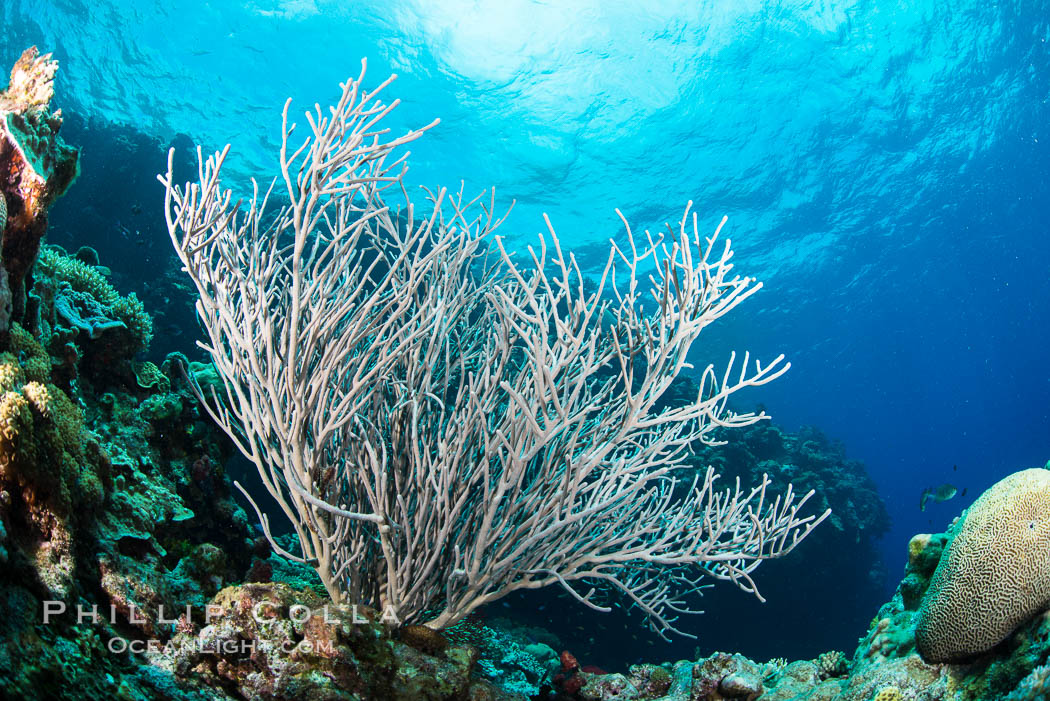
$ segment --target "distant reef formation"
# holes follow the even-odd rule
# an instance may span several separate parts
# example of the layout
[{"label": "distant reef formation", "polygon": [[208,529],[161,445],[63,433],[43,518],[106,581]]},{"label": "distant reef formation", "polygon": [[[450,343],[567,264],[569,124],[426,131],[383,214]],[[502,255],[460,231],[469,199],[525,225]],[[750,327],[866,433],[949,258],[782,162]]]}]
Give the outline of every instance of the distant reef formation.
[{"label": "distant reef formation", "polygon": [[[755,610],[755,615],[779,619],[785,623],[783,638],[772,637],[782,649],[792,639],[786,630],[813,628],[813,635],[793,637],[805,639],[814,655],[821,647],[834,646],[867,620],[870,611],[886,596],[888,575],[879,548],[879,540],[889,528],[889,513],[862,461],[849,459],[842,443],[827,437],[817,426],[803,426],[793,433],[767,421],[743,428],[723,431],[719,437],[727,444],[699,449],[694,459],[697,470],[713,465],[725,483],[738,478],[741,484],[760,485],[763,473],[770,475],[772,494],[782,493],[790,483],[798,493],[814,490],[814,509],[832,508],[832,515],[788,557],[764,562],[755,575],[765,602]],[[805,618],[814,609],[803,602],[817,600],[835,601],[836,615],[819,621]],[[768,646],[761,652],[775,654]]]},{"label": "distant reef formation", "polygon": [[[848,457],[845,446],[811,425],[791,432],[769,420],[748,427],[718,430],[713,437],[726,443],[715,446],[699,446],[691,462],[693,469],[679,476],[685,480],[713,465],[724,488],[738,478],[742,485],[760,485],[764,474],[770,478],[769,494],[783,494],[789,483],[797,493],[815,492],[810,507],[817,511],[830,507],[833,514],[787,557],[765,562],[755,571],[755,580],[765,601],[758,606],[752,597],[731,596],[716,587],[704,593],[706,615],[696,623],[701,647],[712,643],[703,631],[710,626],[719,630],[719,643],[756,657],[781,655],[790,650],[797,654],[817,654],[851,639],[866,623],[892,587],[878,541],[889,530],[889,513],[863,462]],[[697,387],[685,379],[672,385],[665,401],[669,404],[695,399]],[[771,619],[781,623],[755,636]],[[814,606],[817,601],[835,602],[831,607]]]},{"label": "distant reef formation", "polygon": [[[810,425],[791,433],[769,420],[748,427],[716,431],[715,438],[727,441],[723,445],[699,446],[689,468],[681,470],[679,488],[684,489],[711,464],[717,470],[720,486],[760,484],[764,473],[770,477],[769,494],[783,494],[789,482],[798,494],[813,490],[812,507],[816,512],[831,507],[832,515],[787,557],[763,562],[754,575],[764,602],[730,588],[714,586],[703,593],[704,613],[691,626],[698,639],[694,642],[675,639],[669,645],[644,631],[640,617],[589,611],[554,590],[512,600],[514,609],[526,612],[518,617],[518,623],[540,625],[563,640],[580,639],[598,649],[590,663],[605,668],[622,667],[655,655],[673,659],[688,647],[697,657],[726,647],[755,658],[789,655],[815,655],[853,640],[892,588],[878,545],[889,524],[888,512],[863,462],[848,458],[844,446]],[[664,401],[669,406],[696,398],[697,387],[690,379],[681,377],[672,384]]]},{"label": "distant reef formation", "polygon": [[821,549],[833,544],[837,548],[872,542],[886,533],[889,527],[889,514],[863,462],[848,458],[843,444],[828,437],[817,427],[804,426],[793,434],[769,421],[738,429],[722,429],[715,437],[725,441],[724,445],[702,447],[692,460],[699,470],[711,464],[726,481],[739,477],[744,484],[759,484],[764,474],[772,480],[769,490],[774,494],[782,493],[790,483],[797,492],[814,491],[815,509],[832,508],[828,528],[821,529],[824,533],[814,532],[813,538],[824,538],[823,543],[810,545],[810,549]]},{"label": "distant reef formation", "polygon": [[737,654],[719,652],[695,661],[631,666],[626,674],[596,673],[563,656],[554,699],[625,699],[652,701],[730,701],[898,701],[917,698],[926,701],[1040,701],[1050,694],[1050,590],[1043,575],[1027,576],[1044,564],[1050,533],[1050,462],[1044,467],[1013,473],[991,488],[944,533],[915,535],[909,543],[907,570],[892,599],[881,607],[851,655],[831,650],[810,660],[773,659],[762,663]]}]

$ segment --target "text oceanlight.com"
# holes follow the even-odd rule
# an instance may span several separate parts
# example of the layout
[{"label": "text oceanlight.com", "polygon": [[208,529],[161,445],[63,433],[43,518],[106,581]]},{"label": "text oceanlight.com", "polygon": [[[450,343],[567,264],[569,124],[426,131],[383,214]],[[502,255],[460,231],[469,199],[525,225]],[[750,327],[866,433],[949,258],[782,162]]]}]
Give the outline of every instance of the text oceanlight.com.
[{"label": "text oceanlight.com", "polygon": [[328,655],[335,654],[335,644],[329,640],[315,641],[305,640],[298,641],[288,640],[277,642],[236,639],[232,640],[220,640],[197,638],[178,641],[163,641],[156,639],[140,640],[115,637],[108,641],[107,648],[112,653],[120,653],[129,652],[137,654],[151,653],[158,654],[210,653],[218,655],[249,656],[259,651],[266,652],[278,650],[288,655],[293,652],[306,653],[315,652]]}]

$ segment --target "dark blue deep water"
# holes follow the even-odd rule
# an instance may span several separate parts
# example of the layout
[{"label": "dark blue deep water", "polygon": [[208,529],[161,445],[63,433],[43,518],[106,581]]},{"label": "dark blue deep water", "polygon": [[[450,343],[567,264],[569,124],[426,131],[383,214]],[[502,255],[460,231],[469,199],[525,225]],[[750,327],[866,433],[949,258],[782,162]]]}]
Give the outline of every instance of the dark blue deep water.
[{"label": "dark blue deep water", "polygon": [[[808,424],[843,442],[850,457],[864,461],[890,511],[892,526],[879,545],[887,574],[883,600],[899,580],[911,534],[942,529],[985,488],[1010,472],[1050,460],[1050,5],[1044,2],[750,2],[458,1],[218,0],[207,3],[157,3],[126,0],[5,0],[0,7],[0,65],[8,66],[32,43],[61,61],[55,104],[67,114],[66,140],[83,148],[81,180],[53,209],[51,241],[96,246],[116,277],[161,313],[154,350],[192,349],[197,326],[171,290],[152,289],[155,271],[172,260],[155,174],[164,167],[162,146],[199,143],[209,150],[233,143],[232,178],[275,175],[281,104],[290,95],[295,113],[330,100],[366,56],[371,85],[397,72],[390,94],[403,100],[390,123],[395,130],[443,120],[411,149],[412,184],[495,188],[504,205],[517,202],[503,233],[524,242],[541,230],[547,212],[561,238],[593,272],[605,262],[607,239],[622,235],[616,207],[639,229],[677,220],[689,199],[710,230],[727,214],[740,270],[765,282],[765,289],[707,333],[695,361],[723,363],[730,350],[747,350],[769,360],[783,351],[793,365],[787,376],[746,396],[791,431]],[[813,600],[800,582],[788,625],[827,628],[832,634],[775,631],[805,652],[834,645],[849,650],[880,602]],[[716,597],[708,614],[689,623],[704,648],[738,649],[756,655],[790,654],[763,645],[779,621],[758,603],[733,604],[746,614],[719,617]],[[918,511],[923,487],[954,483],[967,495]],[[819,553],[821,571],[860,566],[848,552]],[[599,625],[581,612],[582,628]]]}]

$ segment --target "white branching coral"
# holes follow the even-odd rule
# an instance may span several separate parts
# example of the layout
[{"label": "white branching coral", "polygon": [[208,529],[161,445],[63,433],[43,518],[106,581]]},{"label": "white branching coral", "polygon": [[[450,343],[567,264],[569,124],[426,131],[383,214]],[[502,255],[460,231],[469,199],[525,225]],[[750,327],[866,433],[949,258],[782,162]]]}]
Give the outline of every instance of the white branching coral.
[{"label": "white branching coral", "polygon": [[[800,515],[808,496],[766,494],[767,486],[719,488],[714,470],[682,480],[691,443],[711,441],[715,426],[746,426],[765,417],[728,411],[731,394],[775,379],[788,368],[781,356],[768,365],[732,357],[723,373],[706,367],[694,402],[658,409],[658,401],[687,363],[688,349],[703,329],[759,289],[754,279],[732,274],[730,241],[701,236],[688,206],[676,230],[638,237],[627,227],[626,246],[614,245],[595,288],[586,287],[575,258],[563,250],[553,229],[523,256],[514,256],[497,235],[492,194],[470,200],[443,190],[426,193],[430,212],[422,219],[403,186],[405,156],[395,152],[438,122],[392,139],[378,125],[395,105],[382,102],[361,87],[362,76],[346,83],[336,106],[308,113],[309,138],[294,146],[285,103],[280,157],[287,203],[276,207],[258,189],[244,206],[220,186],[219,174],[229,148],[200,162],[199,182],[179,187],[173,180],[171,159],[165,176],[167,222],[173,243],[200,296],[197,306],[226,395],[202,397],[214,417],[258,469],[266,488],[295,527],[303,553],[277,552],[315,566],[333,599],[391,610],[402,620],[442,628],[512,591],[560,584],[583,603],[599,609],[610,591],[627,597],[660,633],[675,629],[677,614],[691,611],[689,597],[708,575],[756,591],[750,574],[761,561],[790,552],[825,516]],[[268,537],[269,518],[256,507]]]}]

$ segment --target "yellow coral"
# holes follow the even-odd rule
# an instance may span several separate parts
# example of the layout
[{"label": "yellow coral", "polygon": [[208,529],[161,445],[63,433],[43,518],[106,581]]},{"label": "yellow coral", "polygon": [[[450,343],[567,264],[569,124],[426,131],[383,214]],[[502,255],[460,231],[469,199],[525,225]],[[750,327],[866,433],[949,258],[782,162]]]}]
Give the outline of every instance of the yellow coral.
[{"label": "yellow coral", "polygon": [[902,695],[897,686],[889,686],[888,687],[884,687],[877,692],[873,698],[873,701],[901,701]]},{"label": "yellow coral", "polygon": [[27,426],[31,425],[32,419],[28,402],[22,394],[12,391],[7,391],[0,399],[0,437],[6,442],[14,441],[19,434],[24,432]]},{"label": "yellow coral", "polygon": [[8,392],[15,390],[25,382],[25,374],[18,362],[17,358],[9,352],[0,353],[0,393]]},{"label": "yellow coral", "polygon": [[83,427],[83,416],[81,411],[62,390],[54,385],[45,385],[35,382],[31,382],[22,387],[22,393],[28,401],[30,407],[42,416],[49,419],[58,431],[62,444],[66,446],[78,445]]},{"label": "yellow coral", "polygon": [[910,539],[908,546],[908,559],[910,564],[914,564],[930,542],[931,534],[917,534]]},{"label": "yellow coral", "polygon": [[49,418],[52,416],[51,405],[52,397],[48,387],[41,383],[33,381],[25,384],[22,388],[22,393],[28,401],[31,408],[43,416]]}]

